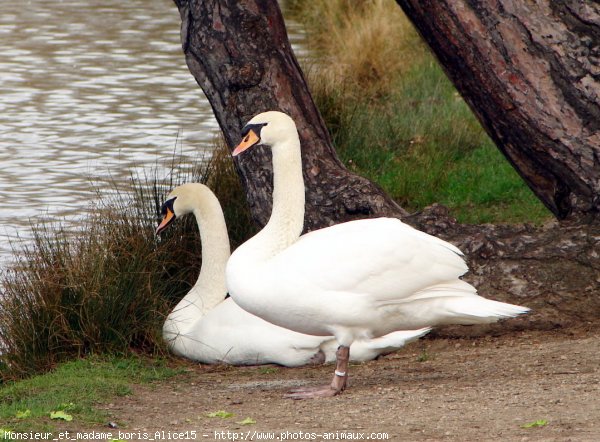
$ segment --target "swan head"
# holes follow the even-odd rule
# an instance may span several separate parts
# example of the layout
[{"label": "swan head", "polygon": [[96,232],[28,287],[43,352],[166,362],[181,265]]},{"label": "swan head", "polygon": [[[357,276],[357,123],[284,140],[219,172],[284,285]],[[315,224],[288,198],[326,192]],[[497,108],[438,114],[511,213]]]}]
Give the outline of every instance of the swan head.
[{"label": "swan head", "polygon": [[156,236],[166,229],[176,218],[192,212],[198,207],[198,198],[210,191],[205,185],[198,183],[188,183],[179,186],[172,190],[161,207],[162,220],[156,230]]},{"label": "swan head", "polygon": [[242,140],[234,150],[232,155],[236,156],[255,145],[264,144],[269,146],[273,146],[287,141],[293,137],[298,137],[297,129],[295,124],[291,117],[282,112],[276,111],[268,111],[254,116],[244,127],[241,132]]}]

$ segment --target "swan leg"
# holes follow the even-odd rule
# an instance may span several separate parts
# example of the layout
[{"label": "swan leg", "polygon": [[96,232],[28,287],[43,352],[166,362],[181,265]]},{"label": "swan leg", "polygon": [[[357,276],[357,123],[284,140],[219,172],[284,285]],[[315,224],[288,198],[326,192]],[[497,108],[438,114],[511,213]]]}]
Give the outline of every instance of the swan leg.
[{"label": "swan leg", "polygon": [[346,346],[340,346],[336,352],[336,367],[331,385],[331,389],[335,390],[337,395],[347,387],[348,377],[349,355],[350,348]]},{"label": "swan leg", "polygon": [[347,387],[348,377],[349,351],[349,347],[345,346],[340,346],[336,353],[336,367],[331,384],[325,386],[315,387],[310,387],[295,389],[284,396],[287,398],[297,400],[321,397],[331,397],[339,394]]}]

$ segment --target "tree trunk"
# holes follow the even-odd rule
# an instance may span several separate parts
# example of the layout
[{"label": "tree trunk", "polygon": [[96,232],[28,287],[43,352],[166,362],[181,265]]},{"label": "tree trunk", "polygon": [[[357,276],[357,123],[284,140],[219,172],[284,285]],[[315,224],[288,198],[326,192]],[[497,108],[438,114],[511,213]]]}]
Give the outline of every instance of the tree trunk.
[{"label": "tree trunk", "polygon": [[437,56],[447,74],[475,113],[496,144],[539,198],[559,219],[589,217],[598,217],[600,209],[600,36],[600,4],[587,0],[554,1],[550,0],[519,1],[515,0],[396,0]]},{"label": "tree trunk", "polygon": [[[290,115],[296,122],[301,139],[307,200],[305,230],[311,230],[338,222],[364,216],[400,216],[406,213],[377,186],[364,178],[350,173],[337,158],[329,134],[308,90],[307,84],[289,43],[281,13],[276,0],[175,0],[182,18],[181,39],[188,67],[209,100],[230,150],[239,142],[241,128],[254,115],[267,110],[280,110]],[[236,167],[242,180],[253,217],[262,226],[267,222],[271,212],[272,173],[269,149],[255,148],[236,159]]]}]

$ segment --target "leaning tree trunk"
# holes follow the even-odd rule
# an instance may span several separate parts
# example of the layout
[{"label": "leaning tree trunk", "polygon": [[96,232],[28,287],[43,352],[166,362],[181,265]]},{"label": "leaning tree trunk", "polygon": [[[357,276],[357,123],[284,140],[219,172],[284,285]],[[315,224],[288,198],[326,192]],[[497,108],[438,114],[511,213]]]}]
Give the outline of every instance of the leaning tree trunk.
[{"label": "leaning tree trunk", "polygon": [[554,1],[550,0],[518,1],[514,0],[396,0],[437,56],[448,75],[475,113],[496,144],[543,203],[560,219],[579,218],[583,215],[599,216],[600,204],[600,4],[587,0]]},{"label": "leaning tree trunk", "polygon": [[[280,110],[289,114],[297,124],[301,140],[307,198],[310,203],[306,208],[305,229],[310,230],[344,220],[372,215],[400,216],[406,213],[377,186],[364,178],[350,173],[338,160],[326,127],[310,95],[305,79],[289,44],[281,12],[275,0],[215,0],[211,1],[189,0],[175,0],[182,18],[182,44],[188,67],[209,100],[229,147],[233,148],[239,140],[242,127],[254,114],[269,110]],[[236,166],[241,177],[254,218],[261,225],[265,224],[271,213],[272,174],[271,170],[270,151],[258,148],[236,158]]]}]

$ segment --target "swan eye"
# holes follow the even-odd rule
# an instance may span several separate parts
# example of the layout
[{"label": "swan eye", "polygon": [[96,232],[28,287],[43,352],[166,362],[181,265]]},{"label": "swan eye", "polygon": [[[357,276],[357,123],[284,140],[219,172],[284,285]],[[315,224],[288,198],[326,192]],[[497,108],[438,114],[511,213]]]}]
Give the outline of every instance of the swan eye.
[{"label": "swan eye", "polygon": [[241,135],[244,139],[245,142],[249,139],[246,137],[250,137],[250,133],[253,132],[256,136],[260,138],[262,128],[268,125],[268,123],[261,123],[257,124],[247,124],[242,130]]},{"label": "swan eye", "polygon": [[169,210],[174,213],[174,206],[173,208],[174,203],[177,198],[178,197],[173,197],[163,203],[160,210],[160,215],[165,216]]}]

